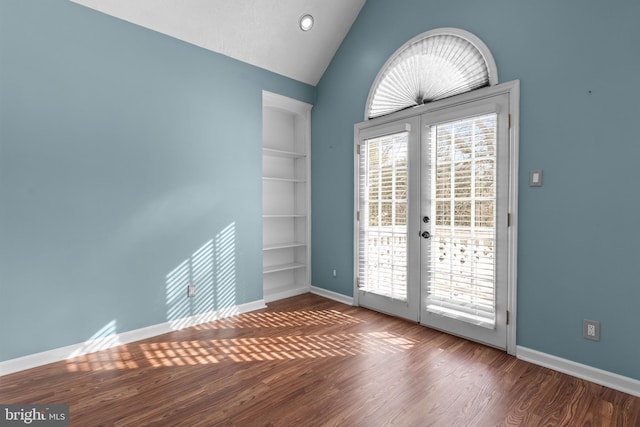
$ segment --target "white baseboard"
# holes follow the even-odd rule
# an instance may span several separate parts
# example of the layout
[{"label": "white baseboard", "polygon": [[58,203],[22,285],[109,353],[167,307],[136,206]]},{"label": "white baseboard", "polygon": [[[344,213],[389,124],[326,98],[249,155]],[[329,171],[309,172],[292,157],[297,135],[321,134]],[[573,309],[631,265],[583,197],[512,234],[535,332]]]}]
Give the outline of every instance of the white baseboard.
[{"label": "white baseboard", "polygon": [[520,346],[517,346],[517,358],[538,365],[545,367],[573,376],[632,395],[640,397],[640,380],[638,380],[613,373],[558,357]]},{"label": "white baseboard", "polygon": [[331,291],[325,289],[312,286],[310,290],[311,294],[312,293],[344,304],[353,306],[354,302],[353,298]]},{"label": "white baseboard", "polygon": [[266,307],[264,299],[252,302],[234,306],[181,319],[121,333],[39,353],[0,362],[0,376],[5,375],[48,364],[126,344],[216,320],[261,309]]}]

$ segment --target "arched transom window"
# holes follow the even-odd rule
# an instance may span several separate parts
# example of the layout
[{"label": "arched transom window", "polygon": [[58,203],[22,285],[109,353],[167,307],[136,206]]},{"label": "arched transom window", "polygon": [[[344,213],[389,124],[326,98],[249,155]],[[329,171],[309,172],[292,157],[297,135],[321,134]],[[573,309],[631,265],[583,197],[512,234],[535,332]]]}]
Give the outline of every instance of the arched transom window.
[{"label": "arched transom window", "polygon": [[489,49],[478,37],[466,31],[453,28],[443,28],[426,32],[408,41],[389,58],[380,71],[370,90],[365,113],[365,119],[374,118],[412,107],[498,83],[497,68]]}]

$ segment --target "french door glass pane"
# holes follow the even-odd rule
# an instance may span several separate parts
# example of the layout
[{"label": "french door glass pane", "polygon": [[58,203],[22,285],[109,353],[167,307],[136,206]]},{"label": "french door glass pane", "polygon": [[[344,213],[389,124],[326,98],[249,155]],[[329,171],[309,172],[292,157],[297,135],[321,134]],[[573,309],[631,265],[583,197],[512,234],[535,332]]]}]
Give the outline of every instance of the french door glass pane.
[{"label": "french door glass pane", "polygon": [[431,214],[434,219],[431,242],[430,279],[427,286],[426,305],[427,311],[489,328],[495,328],[496,316],[495,280],[496,202],[496,154],[497,114],[490,114],[431,126],[430,132],[431,157],[431,192],[433,199],[431,205]]},{"label": "french door glass pane", "polygon": [[408,131],[365,140],[361,147],[360,164],[360,215],[359,246],[360,250],[359,259],[359,285],[361,290],[386,296],[399,300],[407,300],[407,238],[408,174]]}]

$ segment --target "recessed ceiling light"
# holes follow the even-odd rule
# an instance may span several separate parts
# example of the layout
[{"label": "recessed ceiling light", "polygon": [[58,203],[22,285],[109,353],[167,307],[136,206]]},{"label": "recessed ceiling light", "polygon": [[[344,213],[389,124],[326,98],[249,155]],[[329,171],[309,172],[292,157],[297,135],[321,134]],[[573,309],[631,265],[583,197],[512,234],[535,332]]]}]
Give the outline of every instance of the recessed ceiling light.
[{"label": "recessed ceiling light", "polygon": [[299,25],[301,30],[304,31],[308,31],[313,27],[314,23],[314,19],[312,15],[308,14],[303,14],[305,15],[302,15],[299,21]]}]

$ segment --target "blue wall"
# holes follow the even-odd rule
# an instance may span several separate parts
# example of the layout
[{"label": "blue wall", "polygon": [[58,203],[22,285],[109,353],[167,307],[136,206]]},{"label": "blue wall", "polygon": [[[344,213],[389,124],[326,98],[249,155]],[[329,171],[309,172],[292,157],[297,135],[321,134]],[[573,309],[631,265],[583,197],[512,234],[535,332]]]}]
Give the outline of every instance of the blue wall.
[{"label": "blue wall", "polygon": [[[262,298],[261,153],[261,93],[263,89],[313,103],[316,89],[62,0],[0,0],[0,326],[0,361],[77,343],[93,337],[131,330]],[[186,283],[197,283],[197,297],[186,299]]]},{"label": "blue wall", "polygon": [[[518,345],[523,346],[640,380],[640,276],[636,269],[640,263],[638,166],[640,162],[640,142],[635,125],[639,116],[640,34],[640,3],[618,0],[608,2],[576,0],[557,1],[469,0],[368,0],[318,87],[318,93],[312,117],[313,284],[346,295],[353,295],[353,124],[363,120],[366,98],[375,76],[389,56],[406,41],[423,32],[440,27],[458,27],[474,33],[486,43],[496,58],[500,81],[521,80],[518,299]],[[583,318],[601,321],[601,342],[582,339]],[[531,169],[544,169],[544,187],[528,187],[528,174]],[[338,269],[338,278],[331,277],[333,268]]]}]

